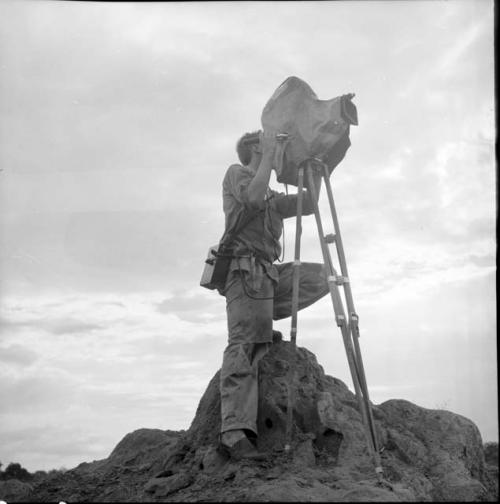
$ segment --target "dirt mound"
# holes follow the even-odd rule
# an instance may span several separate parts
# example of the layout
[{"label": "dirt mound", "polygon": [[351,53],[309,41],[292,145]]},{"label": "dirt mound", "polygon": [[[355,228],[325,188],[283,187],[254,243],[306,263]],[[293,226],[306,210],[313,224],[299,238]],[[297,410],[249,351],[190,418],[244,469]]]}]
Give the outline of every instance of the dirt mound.
[{"label": "dirt mound", "polygon": [[11,502],[17,500],[27,501],[33,490],[33,486],[28,483],[20,481],[16,479],[9,479],[4,481],[0,481],[0,500],[3,500],[7,502]]},{"label": "dirt mound", "polygon": [[[256,501],[334,501],[345,502],[378,501],[496,501],[498,488],[493,467],[486,464],[481,437],[477,428],[470,420],[447,411],[425,409],[403,400],[391,400],[374,407],[373,412],[382,450],[381,454],[385,481],[381,485],[377,480],[372,461],[367,450],[363,426],[356,399],[343,382],[326,375],[313,354],[303,348],[294,349],[289,342],[281,342],[274,345],[260,365],[259,449],[267,454],[266,461],[233,463],[216,450],[220,419],[219,372],[210,382],[188,431],[176,432],[153,429],[141,429],[127,435],[105,460],[82,464],[66,473],[43,481],[33,487],[29,500],[41,502],[60,500],[93,502],[162,501]],[[288,386],[293,390],[294,443],[290,454],[284,451]],[[288,384],[288,369],[294,359],[296,370],[293,380]]]}]

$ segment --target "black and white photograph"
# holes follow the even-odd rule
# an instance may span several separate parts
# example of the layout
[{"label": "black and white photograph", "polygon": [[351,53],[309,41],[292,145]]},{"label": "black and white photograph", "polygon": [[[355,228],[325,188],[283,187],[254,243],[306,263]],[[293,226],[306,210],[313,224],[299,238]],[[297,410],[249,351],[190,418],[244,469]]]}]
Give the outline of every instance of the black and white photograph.
[{"label": "black and white photograph", "polygon": [[0,504],[15,502],[496,502],[498,498],[498,426],[496,272],[497,181],[494,41],[496,16],[494,0],[386,0],[147,2],[0,0]]}]

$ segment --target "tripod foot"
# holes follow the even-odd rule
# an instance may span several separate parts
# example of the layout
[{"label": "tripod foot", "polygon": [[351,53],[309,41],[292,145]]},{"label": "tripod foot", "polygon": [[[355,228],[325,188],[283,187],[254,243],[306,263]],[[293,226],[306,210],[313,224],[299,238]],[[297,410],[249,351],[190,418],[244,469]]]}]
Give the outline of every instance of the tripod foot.
[{"label": "tripod foot", "polygon": [[388,481],[381,477],[379,477],[379,479],[376,484],[378,487],[388,489],[386,490],[394,491],[394,488]]}]

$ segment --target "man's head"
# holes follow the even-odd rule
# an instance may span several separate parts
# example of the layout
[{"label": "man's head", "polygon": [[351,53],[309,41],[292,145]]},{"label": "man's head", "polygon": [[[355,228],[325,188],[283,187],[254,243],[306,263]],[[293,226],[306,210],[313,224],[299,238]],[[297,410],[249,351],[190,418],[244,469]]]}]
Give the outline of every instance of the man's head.
[{"label": "man's head", "polygon": [[245,133],[238,141],[236,147],[237,153],[241,163],[244,165],[249,165],[253,157],[254,153],[261,154],[260,143],[260,137],[261,131],[259,130],[254,132],[249,133]]}]

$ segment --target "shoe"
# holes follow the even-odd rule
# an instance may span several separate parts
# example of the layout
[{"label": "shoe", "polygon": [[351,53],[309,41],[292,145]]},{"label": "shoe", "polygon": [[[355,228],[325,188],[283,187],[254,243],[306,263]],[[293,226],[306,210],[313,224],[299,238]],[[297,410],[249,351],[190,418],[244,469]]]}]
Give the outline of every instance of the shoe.
[{"label": "shoe", "polygon": [[257,451],[251,442],[246,438],[241,439],[234,444],[230,446],[226,445],[221,442],[219,444],[219,449],[225,454],[236,461],[243,460],[253,460],[257,461],[266,459],[265,455]]}]

